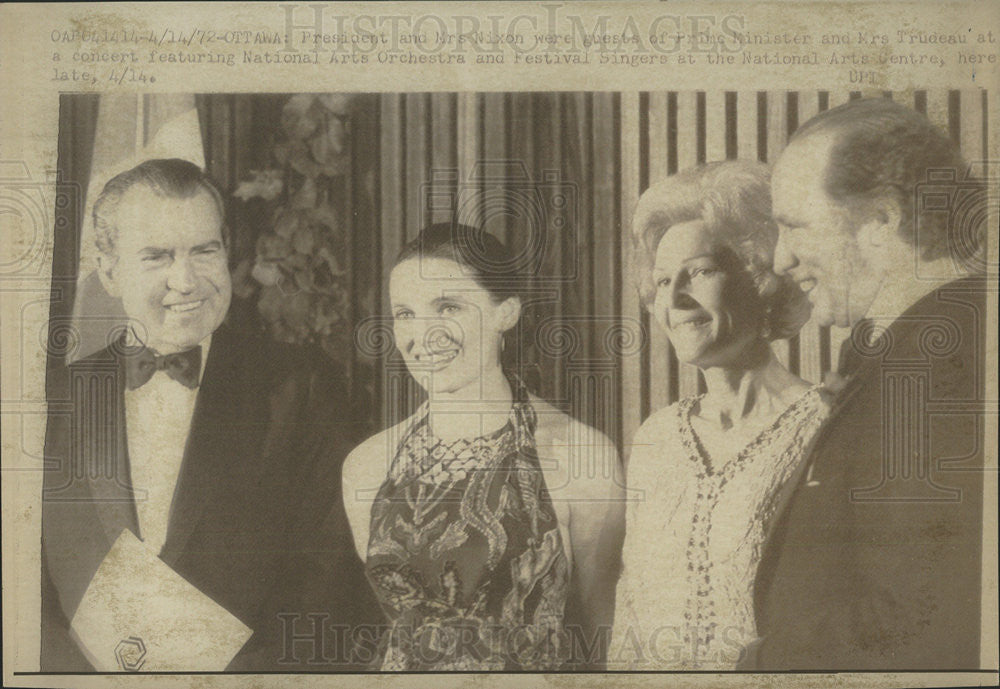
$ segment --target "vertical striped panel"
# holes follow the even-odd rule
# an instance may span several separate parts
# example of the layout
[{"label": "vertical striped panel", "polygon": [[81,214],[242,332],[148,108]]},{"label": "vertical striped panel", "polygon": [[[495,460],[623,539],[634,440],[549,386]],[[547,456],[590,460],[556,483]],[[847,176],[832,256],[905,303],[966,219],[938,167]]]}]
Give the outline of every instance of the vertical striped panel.
[{"label": "vertical striped panel", "polygon": [[[577,93],[563,95],[560,105],[564,116],[561,134],[561,157],[565,182],[574,185],[575,203],[574,218],[568,230],[570,246],[565,247],[563,259],[565,274],[574,276],[572,280],[562,284],[559,291],[559,306],[563,313],[574,316],[594,313],[593,298],[595,283],[592,277],[594,248],[592,238],[594,230],[592,182],[594,178],[591,134],[591,94]],[[580,340],[571,369],[564,364],[564,379],[560,401],[575,408],[579,405],[569,397],[569,390],[579,384],[580,362],[590,357],[593,350],[591,328],[581,319],[573,325]]]},{"label": "vertical striped panel", "polygon": [[[371,94],[358,96],[352,103],[349,112],[349,140],[351,156],[352,174],[348,175],[350,220],[351,282],[352,297],[349,309],[351,323],[356,327],[364,319],[381,314],[380,306],[383,283],[381,279],[381,250],[378,201],[379,188],[378,170],[380,121],[379,97]],[[368,352],[355,349],[352,354],[350,383],[355,394],[366,385],[365,376],[358,374],[364,365],[372,367],[373,384],[376,389],[381,385],[381,364]]]},{"label": "vertical striped panel", "polygon": [[209,144],[209,159],[208,163],[217,180],[224,189],[231,189],[237,180],[233,167],[233,161],[235,154],[233,142],[233,134],[232,101],[235,96],[222,96],[225,100],[224,104],[214,99],[208,116],[211,135],[207,137]]},{"label": "vertical striped panel", "polygon": [[705,95],[705,162],[717,161],[726,159],[726,136],[727,132],[726,113],[726,93],[721,91],[707,91]]},{"label": "vertical striped panel", "polygon": [[[622,228],[619,234],[621,245],[620,255],[625,258],[633,211],[639,195],[640,177],[640,100],[638,92],[621,94],[621,131],[620,136],[621,158],[621,210]],[[636,346],[634,354],[622,356],[622,395],[624,403],[622,410],[622,439],[627,451],[628,441],[633,436],[641,421],[641,359]],[[623,326],[635,342],[641,341],[642,335],[640,324],[641,309],[637,292],[626,279],[621,288]],[[627,265],[623,265],[623,275],[627,269]]]},{"label": "vertical striped panel", "polygon": [[[388,273],[404,242],[405,234],[405,207],[402,201],[406,192],[403,105],[401,96],[393,94],[380,98],[380,121],[379,144],[381,157],[379,178],[380,192],[381,245],[382,249],[381,263],[383,268],[382,284],[386,284]],[[382,313],[388,313],[388,295],[382,299]]]},{"label": "vertical striped panel", "polygon": [[[406,235],[406,208],[404,202],[407,191],[405,164],[406,160],[405,131],[405,96],[390,94],[380,98],[380,121],[379,144],[380,153],[379,182],[380,186],[381,258],[382,273],[380,283],[386,287],[382,292],[380,313],[385,320],[390,319],[390,305],[388,291],[388,277],[396,257],[404,244]],[[386,427],[398,422],[411,412],[406,405],[409,383],[408,377],[399,360],[390,355],[385,362],[375,393],[378,397],[376,407],[379,412],[381,427]]]},{"label": "vertical striped panel", "polygon": [[759,159],[758,142],[758,128],[757,91],[742,91],[737,93],[737,157],[742,160],[755,161]]},{"label": "vertical striped panel", "polygon": [[[252,101],[245,97],[238,96],[234,99],[232,116],[233,120],[232,127],[233,136],[235,141],[245,140],[250,135],[253,124],[253,112]],[[242,177],[243,171],[253,168],[252,158],[255,152],[252,148],[234,145],[232,162],[234,182]]]},{"label": "vertical striped panel", "polygon": [[940,128],[946,133],[949,131],[949,92],[945,89],[936,88],[927,90],[927,110],[926,115],[931,122],[936,126]]},{"label": "vertical striped panel", "polygon": [[[578,278],[574,285],[567,291],[568,301],[576,305],[579,313],[594,314],[595,310],[593,281],[588,279],[593,270],[595,249],[590,233],[595,227],[594,209],[595,203],[593,188],[597,175],[594,169],[594,143],[591,136],[593,121],[592,93],[575,93],[573,97],[573,109],[575,113],[575,129],[569,133],[571,142],[577,152],[574,166],[570,172],[571,178],[579,183],[579,219],[577,233],[577,272]],[[590,341],[584,343],[583,354],[590,356]]]},{"label": "vertical striped panel", "polygon": [[[548,92],[533,95],[534,123],[530,135],[534,137],[534,162],[530,173],[537,186],[543,227],[537,229],[543,233],[542,254],[543,263],[540,268],[538,285],[541,291],[550,292],[549,279],[563,275],[564,256],[572,255],[572,243],[580,227],[570,228],[570,213],[566,205],[555,204],[556,194],[562,195],[563,147],[562,143],[563,121],[562,98],[559,93]],[[558,365],[550,368],[550,375],[546,376],[540,389],[551,399],[563,399],[566,395],[565,366]],[[546,312],[571,317],[577,315],[566,308],[566,304],[560,298],[553,303],[552,297],[543,297],[548,305]]]},{"label": "vertical striped panel", "polygon": [[650,93],[649,101],[649,156],[648,160],[650,185],[662,180],[668,176],[669,170],[668,135],[668,98],[666,92]]},{"label": "vertical striped panel", "polygon": [[677,93],[677,169],[682,170],[697,165],[698,161],[697,153],[698,149],[697,132],[698,128],[697,117],[697,92],[685,91]]},{"label": "vertical striped panel", "polygon": [[[482,95],[482,161],[487,164],[479,171],[491,170],[497,162],[505,159],[508,155],[506,147],[506,95],[496,93],[487,93]],[[484,196],[482,209],[483,227],[497,236],[502,240],[507,241],[506,226],[502,213],[502,200],[492,193]],[[495,185],[480,179],[482,188],[493,189]]]},{"label": "vertical striped panel", "polygon": [[[653,318],[649,318],[649,389],[650,411],[654,412],[670,403],[670,384],[671,370],[670,363],[672,355],[671,345],[663,329]],[[669,127],[668,96],[665,92],[649,94],[649,136],[648,177],[650,185],[667,178],[669,171],[668,131]]]},{"label": "vertical striped panel", "polygon": [[[677,93],[677,170],[683,170],[698,164],[698,145],[697,136],[698,128],[697,105],[697,92],[687,91]],[[697,368],[689,364],[682,364],[679,373],[679,393],[681,398],[699,394],[699,373]]]},{"label": "vertical striped panel", "polygon": [[457,120],[456,95],[449,93],[435,93],[430,95],[431,121],[430,176],[428,182],[432,185],[428,193],[434,195],[428,199],[429,222],[445,222],[451,220],[455,211],[455,195],[457,191]]},{"label": "vertical striped panel", "polygon": [[[502,214],[492,225],[497,229],[506,226],[504,233],[507,245],[518,254],[529,240],[532,232],[547,232],[547,228],[537,228],[532,223],[536,217],[525,212],[518,180],[533,173],[536,164],[535,139],[535,114],[533,93],[515,93],[507,95],[504,104],[505,152],[499,160],[505,164],[492,166],[489,172],[492,178],[488,183],[497,211]],[[523,352],[523,365],[527,367],[527,384],[541,396],[553,398],[553,376],[543,375],[559,364],[550,358],[543,358],[540,348],[530,347]],[[528,309],[534,318],[534,323],[541,323],[555,314],[551,303],[532,304]],[[533,344],[539,333],[536,327],[534,332],[524,332],[525,339]],[[533,284],[529,278],[522,287],[530,292]],[[564,396],[566,391],[559,391],[559,396]]]},{"label": "vertical striped panel", "polygon": [[[1000,240],[1000,234],[994,230],[1000,225],[998,217],[1000,209],[996,203],[990,203],[987,218],[987,245],[988,249],[987,258],[990,270],[996,270],[1000,248],[998,244]],[[1000,161],[1000,137],[995,129],[987,128],[987,136],[985,154],[986,160],[990,162],[990,166],[985,172],[996,176],[999,164],[995,161]],[[991,121],[996,124],[1000,115],[1000,89],[988,91],[986,106],[987,110],[983,115],[988,125]],[[996,351],[996,343],[997,329],[993,328],[989,330],[986,352]],[[989,291],[987,304],[993,303],[986,313],[997,313],[997,291]],[[997,399],[996,382],[996,375],[992,379],[992,393],[988,393],[987,399]],[[994,194],[996,182],[995,177],[992,182],[994,186]]]},{"label": "vertical striped panel", "polygon": [[618,269],[618,237],[621,228],[618,213],[618,167],[620,163],[617,155],[619,139],[616,111],[617,93],[594,93],[592,131],[593,153],[593,187],[594,195],[592,241],[595,250],[592,277],[594,284],[594,314],[600,317],[592,330],[594,360],[601,366],[592,372],[592,379],[599,390],[604,388],[597,381],[612,381],[617,393],[593,400],[598,427],[610,431],[610,435],[620,437],[621,410],[619,399],[621,385],[619,359],[609,346],[608,335],[614,326],[610,317],[620,316],[618,298],[621,288]]},{"label": "vertical striped panel", "polygon": [[474,93],[460,93],[457,97],[457,143],[456,147],[459,193],[457,214],[460,222],[477,227],[482,224],[482,208],[478,193],[472,193],[476,186],[472,174],[481,152],[481,132],[482,126],[480,104],[481,96]]},{"label": "vertical striped panel", "polygon": [[[1000,89],[995,89],[987,92],[986,112],[984,114],[984,118],[988,124],[990,122],[997,122],[1000,115]],[[1000,136],[996,130],[987,127],[986,156],[988,160],[996,160],[1000,159]],[[992,235],[996,238],[996,232]],[[991,226],[996,227],[996,223]]]},{"label": "vertical striped panel", "polygon": [[[534,135],[533,137],[535,122],[533,93],[516,93],[509,96],[509,119],[507,123],[507,135],[508,157],[512,164],[507,175],[516,170],[526,170],[530,175],[535,167]],[[526,238],[525,233],[527,228],[523,214],[515,207],[510,207],[511,211],[518,215],[509,217],[508,228],[508,244],[517,249]]]},{"label": "vertical striped panel", "polygon": [[[821,358],[821,351],[828,336],[826,330],[811,320],[804,325],[799,334],[799,354],[800,368],[799,375],[804,379],[811,382],[821,382],[823,370]],[[819,113],[819,94],[815,92],[800,92],[798,96],[798,104],[797,121],[800,126]]]},{"label": "vertical striped panel", "polygon": [[405,125],[405,173],[406,177],[405,194],[405,214],[404,241],[415,238],[421,229],[428,221],[427,193],[428,175],[430,165],[429,136],[429,103],[427,94],[406,94],[405,99],[406,110]]},{"label": "vertical striped panel", "polygon": [[960,91],[960,150],[966,161],[980,161],[986,159],[986,152],[983,146],[983,137],[984,125],[982,107],[982,92],[978,89],[969,89]]},{"label": "vertical striped panel", "polygon": [[767,96],[767,110],[766,119],[767,141],[767,161],[773,165],[786,145],[788,140],[787,123],[788,118],[787,93],[783,91],[768,91]]},{"label": "vertical striped panel", "polygon": [[[990,132],[989,122],[997,123],[1000,112],[1000,90],[987,91],[984,114],[982,95],[978,101],[979,105],[975,109],[984,121],[979,127],[986,130],[985,142],[980,138],[981,158],[991,164],[981,173],[995,176],[987,183],[993,186],[989,191],[993,202],[987,204],[988,212],[985,222],[988,272],[995,277],[998,258],[998,241],[1000,237],[996,231],[1000,221],[1000,210],[996,202],[996,177],[1000,155],[1000,141],[995,130]],[[997,496],[998,486],[996,480],[983,480],[984,519],[986,524],[997,524]],[[996,609],[997,603],[996,570],[994,566],[984,567],[982,573],[984,609]],[[992,529],[983,528],[983,563],[997,563],[998,540]],[[971,92],[962,91],[962,100],[963,154],[967,160],[974,160],[971,141],[967,150],[964,131],[967,116],[971,118],[972,103]],[[998,399],[997,378],[995,374],[985,376],[984,398],[989,401]],[[997,414],[986,414],[983,422],[985,438],[997,438]],[[998,331],[995,326],[986,328],[985,343],[985,352],[996,352],[998,344]],[[995,318],[998,311],[998,297],[996,289],[989,289],[986,295],[986,312]],[[981,654],[981,666],[997,666],[997,649],[984,647]],[[986,453],[986,473],[996,475],[997,467],[997,455],[995,451]],[[989,638],[993,631],[991,615],[983,615],[981,638]]]},{"label": "vertical striped panel", "polygon": [[[962,156],[969,163],[981,163],[987,159],[984,137],[983,92],[978,89],[967,89],[959,92],[959,120],[960,134],[959,143]],[[979,231],[978,227],[970,223],[963,223],[964,226],[958,228],[958,242],[968,241]],[[995,236],[997,225],[994,218],[993,224],[981,226],[987,237],[990,233],[987,229],[992,228]],[[991,191],[994,203],[983,203],[988,208],[996,208],[996,190]],[[986,174],[981,164],[976,164],[973,169],[975,174]],[[961,181],[964,172],[956,172],[957,181]],[[996,314],[995,310],[989,312]]]},{"label": "vertical striped panel", "polygon": [[[766,98],[766,161],[773,166],[787,142],[788,137],[787,130],[787,94],[783,91],[768,91]],[[791,346],[787,340],[776,340],[772,346],[776,356],[781,363],[787,367],[791,364]]]}]

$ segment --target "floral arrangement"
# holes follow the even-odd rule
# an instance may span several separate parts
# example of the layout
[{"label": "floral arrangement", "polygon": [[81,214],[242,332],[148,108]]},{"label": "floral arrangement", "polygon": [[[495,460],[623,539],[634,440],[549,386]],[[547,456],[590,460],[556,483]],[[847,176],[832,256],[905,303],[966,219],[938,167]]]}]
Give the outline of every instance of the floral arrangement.
[{"label": "floral arrangement", "polygon": [[237,187],[234,196],[264,211],[253,258],[242,261],[235,269],[234,291],[243,299],[256,299],[257,310],[269,332],[281,342],[317,343],[336,359],[341,359],[351,330],[344,325],[349,317],[349,278],[343,258],[348,252],[348,238],[342,220],[347,211],[338,205],[338,189],[344,188],[344,177],[350,170],[350,151],[348,145],[347,97],[339,94],[301,94],[292,96],[282,108],[281,131],[271,153],[275,168],[255,171]]}]

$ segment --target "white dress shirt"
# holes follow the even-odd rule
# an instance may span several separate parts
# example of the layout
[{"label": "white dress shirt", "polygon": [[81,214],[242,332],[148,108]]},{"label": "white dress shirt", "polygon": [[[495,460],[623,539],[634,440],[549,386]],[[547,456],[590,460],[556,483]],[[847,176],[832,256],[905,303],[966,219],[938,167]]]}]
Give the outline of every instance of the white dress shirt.
[{"label": "white dress shirt", "polygon": [[[92,579],[71,622],[70,632],[97,671],[222,671],[253,633],[251,629],[175,572],[157,556],[164,545],[174,492],[184,455],[198,392],[169,377],[164,371],[157,371],[142,387],[125,391],[126,432],[132,483],[137,492],[136,501],[141,542],[128,530],[123,530]],[[202,374],[211,338],[202,341]]]},{"label": "white dress shirt", "polygon": [[[199,388],[192,389],[169,377],[165,371],[157,371],[148,382],[135,390],[125,390],[126,433],[132,484],[136,492],[136,505],[141,539],[153,553],[159,553],[165,542],[172,501],[184,454]],[[202,364],[199,374],[199,383],[203,374],[211,338],[210,336],[201,343]]]}]

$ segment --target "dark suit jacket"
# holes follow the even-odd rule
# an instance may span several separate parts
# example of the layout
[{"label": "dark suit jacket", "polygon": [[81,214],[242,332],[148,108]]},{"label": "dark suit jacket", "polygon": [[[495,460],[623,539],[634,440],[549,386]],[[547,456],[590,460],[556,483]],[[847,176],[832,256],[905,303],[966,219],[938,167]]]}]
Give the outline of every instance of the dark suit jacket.
[{"label": "dark suit jacket", "polygon": [[979,668],[982,511],[984,450],[985,284],[971,279],[951,283],[912,306],[873,347],[855,347],[858,368],[839,395],[827,427],[821,431],[802,478],[765,547],[755,586],[756,617],[761,640],[743,664],[743,669],[770,670],[964,669]]},{"label": "dark suit jacket", "polygon": [[[344,670],[344,645],[329,628],[319,643],[308,639],[287,647],[283,630],[307,637],[317,619],[329,627],[378,621],[378,613],[352,543],[341,496],[340,468],[346,453],[366,434],[351,403],[344,380],[317,352],[261,339],[246,340],[223,325],[213,336],[175,492],[162,560],[192,584],[255,631],[232,663],[230,669]],[[68,366],[52,397],[46,438],[42,530],[42,670],[93,670],[68,634],[68,625],[94,573],[123,528],[139,534],[130,480],[124,413],[124,366],[120,348],[113,346]],[[302,617],[281,619],[280,612]]]}]

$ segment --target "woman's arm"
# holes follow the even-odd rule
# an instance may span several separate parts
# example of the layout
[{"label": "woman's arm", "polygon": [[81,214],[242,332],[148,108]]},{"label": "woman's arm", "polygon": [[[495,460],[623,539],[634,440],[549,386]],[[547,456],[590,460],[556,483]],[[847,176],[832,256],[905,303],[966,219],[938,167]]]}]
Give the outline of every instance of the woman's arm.
[{"label": "woman's arm", "polygon": [[371,506],[381,480],[375,473],[379,472],[384,479],[384,462],[380,463],[373,449],[379,446],[378,438],[386,434],[382,433],[367,440],[352,451],[344,462],[342,473],[342,491],[344,505],[355,549],[363,562],[366,558],[366,554],[369,534]]},{"label": "woman's arm", "polygon": [[664,465],[659,425],[659,416],[654,414],[638,430],[624,459],[626,493],[625,539],[622,548],[622,573],[617,583],[612,636],[608,653],[607,670],[634,669],[650,669],[642,664],[645,654],[640,619],[645,609],[641,581],[643,574],[642,560],[647,557],[650,539],[649,511],[651,493],[658,483],[655,469]]},{"label": "woman's arm", "polygon": [[576,651],[584,651],[583,663],[587,667],[603,667],[614,614],[615,588],[620,569],[621,548],[624,536],[625,502],[624,476],[617,451],[609,439],[594,429],[574,421],[568,423],[569,441],[553,448],[553,454],[561,459],[568,472],[560,495],[553,497],[565,499],[568,503],[570,544],[573,559],[570,600],[576,605],[577,615],[570,615],[570,622],[578,625],[577,629],[568,629],[571,640],[575,636]]},{"label": "woman's arm", "polygon": [[414,414],[402,422],[380,432],[364,441],[350,453],[343,464],[342,475],[343,499],[355,547],[362,561],[366,561],[372,505],[379,490],[386,479],[399,443],[418,417]]}]

